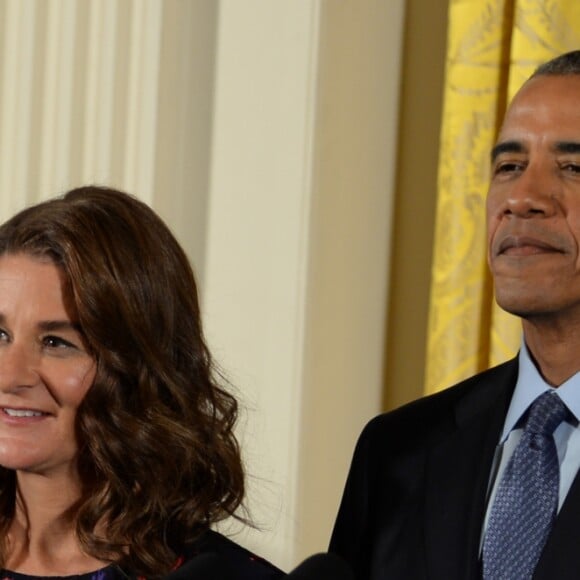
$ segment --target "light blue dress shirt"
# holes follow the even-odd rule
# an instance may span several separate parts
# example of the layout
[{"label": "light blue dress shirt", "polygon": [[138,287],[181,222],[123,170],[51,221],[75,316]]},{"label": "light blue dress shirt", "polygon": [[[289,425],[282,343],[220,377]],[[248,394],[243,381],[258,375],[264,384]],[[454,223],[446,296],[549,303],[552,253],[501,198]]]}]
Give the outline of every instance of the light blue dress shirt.
[{"label": "light blue dress shirt", "polygon": [[[522,417],[533,401],[545,391],[554,389],[541,376],[532,360],[525,343],[523,343],[519,355],[519,371],[517,381],[496,452],[492,472],[490,478],[488,500],[482,536],[482,541],[499,482],[523,432]],[[554,436],[560,467],[559,496],[558,510],[560,509],[576,475],[580,466],[580,372],[574,375],[557,388],[557,393],[574,417],[562,423],[554,432]]]}]

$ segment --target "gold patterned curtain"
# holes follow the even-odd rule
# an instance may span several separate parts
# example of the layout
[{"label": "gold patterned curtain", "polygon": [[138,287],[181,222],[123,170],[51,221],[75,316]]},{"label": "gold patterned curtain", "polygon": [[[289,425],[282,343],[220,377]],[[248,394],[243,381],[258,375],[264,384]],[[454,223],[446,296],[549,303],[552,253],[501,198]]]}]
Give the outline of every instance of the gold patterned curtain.
[{"label": "gold patterned curtain", "polygon": [[440,145],[437,209],[432,272],[426,369],[426,393],[435,392],[477,372],[510,358],[517,351],[521,338],[520,321],[497,307],[493,298],[493,286],[486,262],[485,204],[489,175],[489,153],[494,143],[507,102],[539,64],[561,53],[580,48],[580,0],[450,0],[444,104]]}]

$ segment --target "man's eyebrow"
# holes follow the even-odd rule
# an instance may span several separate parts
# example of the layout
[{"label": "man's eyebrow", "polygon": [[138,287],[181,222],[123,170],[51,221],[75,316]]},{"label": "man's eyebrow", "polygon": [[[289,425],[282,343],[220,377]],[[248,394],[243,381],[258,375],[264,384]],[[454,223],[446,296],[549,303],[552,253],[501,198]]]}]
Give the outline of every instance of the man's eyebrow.
[{"label": "man's eyebrow", "polygon": [[577,154],[580,153],[580,142],[568,141],[562,141],[556,143],[554,148],[556,152],[561,153]]},{"label": "man's eyebrow", "polygon": [[522,143],[518,141],[505,141],[498,144],[492,148],[491,153],[491,162],[493,163],[501,153],[522,153],[526,151]]}]

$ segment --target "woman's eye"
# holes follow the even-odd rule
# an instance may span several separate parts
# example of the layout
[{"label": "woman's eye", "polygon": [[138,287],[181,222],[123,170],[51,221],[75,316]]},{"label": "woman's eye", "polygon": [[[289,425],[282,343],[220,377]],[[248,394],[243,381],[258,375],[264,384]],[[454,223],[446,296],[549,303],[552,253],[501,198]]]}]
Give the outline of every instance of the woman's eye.
[{"label": "woman's eye", "polygon": [[8,334],[5,330],[1,329],[0,330],[0,342],[7,342],[11,339],[10,338]]},{"label": "woman's eye", "polygon": [[56,336],[47,336],[43,338],[43,345],[47,347],[52,349],[63,348],[75,348],[72,343],[60,337]]}]

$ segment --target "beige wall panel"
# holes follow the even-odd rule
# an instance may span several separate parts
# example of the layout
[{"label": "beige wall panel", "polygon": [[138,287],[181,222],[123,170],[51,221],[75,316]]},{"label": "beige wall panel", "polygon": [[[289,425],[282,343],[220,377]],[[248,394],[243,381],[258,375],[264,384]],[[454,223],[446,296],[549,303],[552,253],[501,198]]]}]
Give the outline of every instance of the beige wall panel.
[{"label": "beige wall panel", "polygon": [[313,83],[316,62],[318,2],[277,0],[225,0],[220,3],[216,77],[215,112],[206,265],[205,317],[211,346],[237,388],[247,414],[240,435],[249,473],[249,506],[255,522],[265,530],[239,536],[243,542],[286,568],[294,561],[300,395],[308,221],[311,189],[310,171],[314,104]]},{"label": "beige wall panel", "polygon": [[384,408],[394,408],[423,395],[424,381],[428,310],[437,186],[437,172],[446,40],[448,0],[407,0],[402,84],[397,192],[394,214],[393,247],[391,266],[390,312],[386,356]]},{"label": "beige wall panel", "polygon": [[240,540],[288,570],[311,552],[325,550],[356,437],[365,421],[380,411],[392,190],[394,176],[403,2],[329,2],[267,0],[225,1],[220,3],[216,79],[215,119],[209,209],[205,312],[212,346],[244,400],[247,412],[240,434],[250,473],[250,509],[263,531],[240,536]]},{"label": "beige wall panel", "polygon": [[132,0],[133,13],[131,22],[130,45],[130,55],[127,103],[127,136],[125,144],[126,161],[124,181],[128,190],[138,191],[145,200],[152,204],[156,154],[156,138],[158,106],[159,74],[159,63],[162,17],[162,0]]},{"label": "beige wall panel", "polygon": [[199,284],[203,288],[204,280],[207,210],[213,114],[215,55],[218,3],[214,0],[164,0],[163,5],[164,28],[161,40],[159,88],[159,112],[156,136],[157,154],[157,170],[155,180],[154,206],[172,225],[180,241],[186,245],[195,268]]},{"label": "beige wall panel", "polygon": [[396,171],[400,66],[403,36],[404,1],[360,0],[356,3],[327,1],[323,4],[320,44],[318,108],[310,243],[304,376],[302,402],[297,538],[299,557],[326,549],[342,492],[355,441],[365,423],[381,410],[383,359],[391,228],[391,212]]},{"label": "beige wall panel", "polygon": [[29,150],[32,119],[30,113],[32,97],[30,89],[32,83],[34,55],[34,27],[27,24],[34,21],[34,0],[13,1],[0,3],[0,22],[2,26],[0,72],[0,208],[1,218],[5,219],[22,205],[28,183],[28,172],[27,155]]},{"label": "beige wall panel", "polygon": [[111,158],[111,145],[113,141],[115,98],[116,70],[119,56],[125,52],[123,37],[119,35],[117,24],[121,20],[116,0],[106,0],[98,2],[91,2],[86,5],[86,23],[87,29],[86,64],[84,68],[84,85],[83,89],[84,113],[82,143],[82,159],[80,164],[81,170],[79,181],[100,183],[109,181],[112,175]]}]

